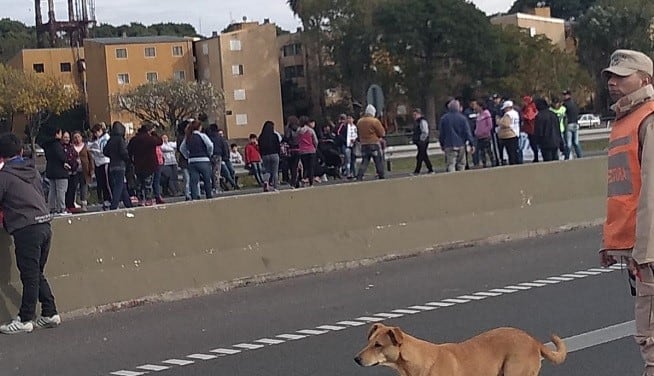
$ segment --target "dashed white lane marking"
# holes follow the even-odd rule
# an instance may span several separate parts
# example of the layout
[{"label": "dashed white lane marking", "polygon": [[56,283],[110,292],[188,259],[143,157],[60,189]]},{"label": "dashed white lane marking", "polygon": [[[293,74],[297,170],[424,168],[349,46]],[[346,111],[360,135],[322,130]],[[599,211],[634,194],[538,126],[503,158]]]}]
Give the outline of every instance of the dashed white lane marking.
[{"label": "dashed white lane marking", "polygon": [[477,292],[472,295],[474,295],[490,297],[496,297],[502,295],[502,293],[488,292]]},{"label": "dashed white lane marking", "polygon": [[287,342],[286,341],[273,339],[265,338],[263,338],[255,341],[253,342],[262,343],[268,345],[273,345],[283,343]]},{"label": "dashed white lane marking", "polygon": [[461,304],[470,302],[470,300],[462,299],[444,299],[443,302],[450,303]]},{"label": "dashed white lane marking", "polygon": [[264,345],[257,344],[241,343],[243,344],[239,344],[233,345],[233,347],[240,348],[244,349],[251,350],[259,349],[264,347]]},{"label": "dashed white lane marking", "polygon": [[291,340],[297,340],[302,339],[308,337],[304,335],[286,334],[281,334],[283,335],[278,335],[275,337]]},{"label": "dashed white lane marking", "polygon": [[409,314],[415,314],[421,312],[420,310],[401,309],[400,309],[397,309],[390,312],[396,313]]},{"label": "dashed white lane marking", "polygon": [[329,331],[323,330],[312,330],[306,329],[308,330],[298,330],[297,332],[302,334],[311,335],[319,335],[327,333]]},{"label": "dashed white lane marking", "polygon": [[367,324],[363,322],[353,321],[339,321],[341,322],[337,322],[337,324],[342,325],[353,326],[353,327],[365,325]]},{"label": "dashed white lane marking", "polygon": [[346,328],[341,326],[327,325],[323,325],[316,328],[318,329],[330,331],[338,331],[346,329]]},{"label": "dashed white lane marking", "polygon": [[204,354],[192,354],[187,356],[187,358],[188,358],[200,360],[210,360],[215,359],[219,356],[214,355]]},{"label": "dashed white lane marking", "polygon": [[175,365],[180,366],[184,366],[195,363],[194,362],[194,361],[178,359],[170,359],[162,362],[162,363],[167,364]]},{"label": "dashed white lane marking", "polygon": [[[217,355],[211,355],[199,353],[186,356],[186,358],[201,361],[209,361],[220,357],[236,355],[245,350],[254,350],[294,340],[300,340],[308,337],[365,325],[386,320],[388,318],[396,318],[418,313],[440,309],[490,298],[548,286],[603,274],[624,269],[625,264],[617,264],[607,268],[595,268],[521,283],[460,296],[426,303],[374,314],[370,316],[364,316],[351,320],[337,322],[333,325],[322,325],[312,329],[299,330],[293,333],[281,334],[277,335],[272,338],[264,338],[247,343],[238,344],[223,348],[217,348],[208,352]],[[565,343],[571,342],[572,346],[567,346],[573,351],[622,338],[628,335],[630,322],[568,338]],[[150,371],[155,372],[169,369],[173,366],[186,366],[196,362],[192,360],[176,359],[171,359],[160,362],[166,365],[152,364],[145,364],[134,368],[145,372],[125,370],[114,371],[109,375],[118,376],[141,376]]]},{"label": "dashed white lane marking", "polygon": [[148,371],[152,371],[157,372],[169,369],[171,367],[155,365],[151,365],[147,364],[149,365],[145,365],[137,367],[137,369]]},{"label": "dashed white lane marking", "polygon": [[355,320],[358,320],[368,322],[377,322],[384,321],[384,319],[379,317],[369,317],[363,316],[365,317],[360,317]]},{"label": "dashed white lane marking", "polygon": [[513,289],[500,288],[496,289],[493,289],[488,291],[495,292],[505,294],[510,293],[514,293],[518,291],[518,290]]},{"label": "dashed white lane marking", "polygon": [[480,296],[468,295],[465,295],[457,297],[457,299],[470,300],[481,300],[487,298],[486,296]]},{"label": "dashed white lane marking", "polygon": [[219,349],[210,350],[210,352],[219,354],[224,355],[232,355],[237,354],[241,352],[241,350],[230,349],[222,348],[217,348]]},{"label": "dashed white lane marking", "polygon": [[389,313],[378,313],[373,315],[385,318],[397,318],[405,316],[403,315],[405,314]]},{"label": "dashed white lane marking", "polygon": [[507,289],[522,290],[528,290],[532,288],[531,286],[516,286],[512,285],[510,286],[506,286]]},{"label": "dashed white lane marking", "polygon": [[415,309],[422,311],[428,311],[436,309],[436,307],[430,306],[424,306],[421,305],[417,306],[411,306],[408,308]]}]

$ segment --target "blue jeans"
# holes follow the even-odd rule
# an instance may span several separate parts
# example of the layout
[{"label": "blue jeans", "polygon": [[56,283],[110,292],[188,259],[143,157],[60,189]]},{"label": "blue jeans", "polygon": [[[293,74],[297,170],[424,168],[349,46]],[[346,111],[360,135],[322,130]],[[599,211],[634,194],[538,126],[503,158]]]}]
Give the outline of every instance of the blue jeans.
[{"label": "blue jeans", "polygon": [[184,194],[187,199],[191,199],[190,180],[190,176],[188,167],[183,169],[182,168],[184,183]]},{"label": "blue jeans", "polygon": [[200,200],[199,185],[200,178],[203,181],[205,195],[207,199],[212,199],[212,167],[211,162],[195,162],[193,163],[189,163],[188,170],[189,171],[191,196],[193,200]]},{"label": "blue jeans", "polygon": [[576,158],[582,158],[583,156],[579,141],[579,125],[575,123],[570,123],[567,127],[565,134],[566,147],[565,152],[565,160],[569,160],[572,149],[574,148]]},{"label": "blue jeans", "polygon": [[125,208],[132,208],[132,203],[128,191],[127,184],[125,180],[125,171],[119,170],[115,170],[113,171],[109,171],[109,179],[112,196],[110,207],[110,210],[114,210],[118,209],[120,201],[122,201]]},{"label": "blue jeans", "polygon": [[354,148],[345,146],[343,151],[345,158],[343,173],[346,177],[351,177],[355,175],[356,171],[356,156],[354,152]]},{"label": "blue jeans", "polygon": [[235,180],[235,171],[231,162],[232,161],[226,160],[228,161],[222,161],[221,166],[221,176],[223,176],[228,183],[232,185],[232,187],[236,189],[237,188],[237,184]]}]

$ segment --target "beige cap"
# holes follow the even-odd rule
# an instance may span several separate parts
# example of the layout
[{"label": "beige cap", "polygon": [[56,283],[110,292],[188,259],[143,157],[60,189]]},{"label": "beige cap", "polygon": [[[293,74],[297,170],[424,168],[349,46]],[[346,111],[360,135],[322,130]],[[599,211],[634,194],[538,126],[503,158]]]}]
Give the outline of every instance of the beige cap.
[{"label": "beige cap", "polygon": [[647,73],[651,76],[654,76],[654,66],[651,58],[641,52],[630,50],[616,50],[611,56],[610,66],[602,71],[603,76],[610,73],[623,77],[629,76],[639,71]]}]

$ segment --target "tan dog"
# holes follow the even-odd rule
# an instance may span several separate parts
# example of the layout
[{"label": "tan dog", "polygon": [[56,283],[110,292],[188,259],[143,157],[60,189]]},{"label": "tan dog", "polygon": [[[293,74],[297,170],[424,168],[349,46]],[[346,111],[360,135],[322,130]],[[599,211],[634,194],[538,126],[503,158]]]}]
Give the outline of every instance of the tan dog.
[{"label": "tan dog", "polygon": [[513,328],[499,328],[488,331],[461,343],[435,344],[415,338],[403,332],[397,327],[390,327],[377,323],[372,326],[368,335],[368,345],[354,358],[358,364],[365,367],[379,365],[387,366],[396,370],[401,376],[539,376],[542,357],[557,365],[563,363],[568,353],[564,342],[554,334],[551,338],[556,347],[556,351],[551,350],[533,337],[521,330]]}]

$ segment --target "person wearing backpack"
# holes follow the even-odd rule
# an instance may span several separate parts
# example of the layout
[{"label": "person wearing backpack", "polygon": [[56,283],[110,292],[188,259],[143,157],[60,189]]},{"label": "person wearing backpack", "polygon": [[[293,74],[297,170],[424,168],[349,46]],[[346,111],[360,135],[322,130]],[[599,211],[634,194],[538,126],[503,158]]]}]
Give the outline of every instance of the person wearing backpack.
[{"label": "person wearing backpack", "polygon": [[298,170],[300,158],[299,147],[299,136],[300,122],[298,117],[294,116],[290,116],[287,121],[287,125],[285,129],[285,133],[284,137],[289,147],[290,154],[288,157],[288,162],[290,169],[290,186],[294,188],[299,188]]}]

